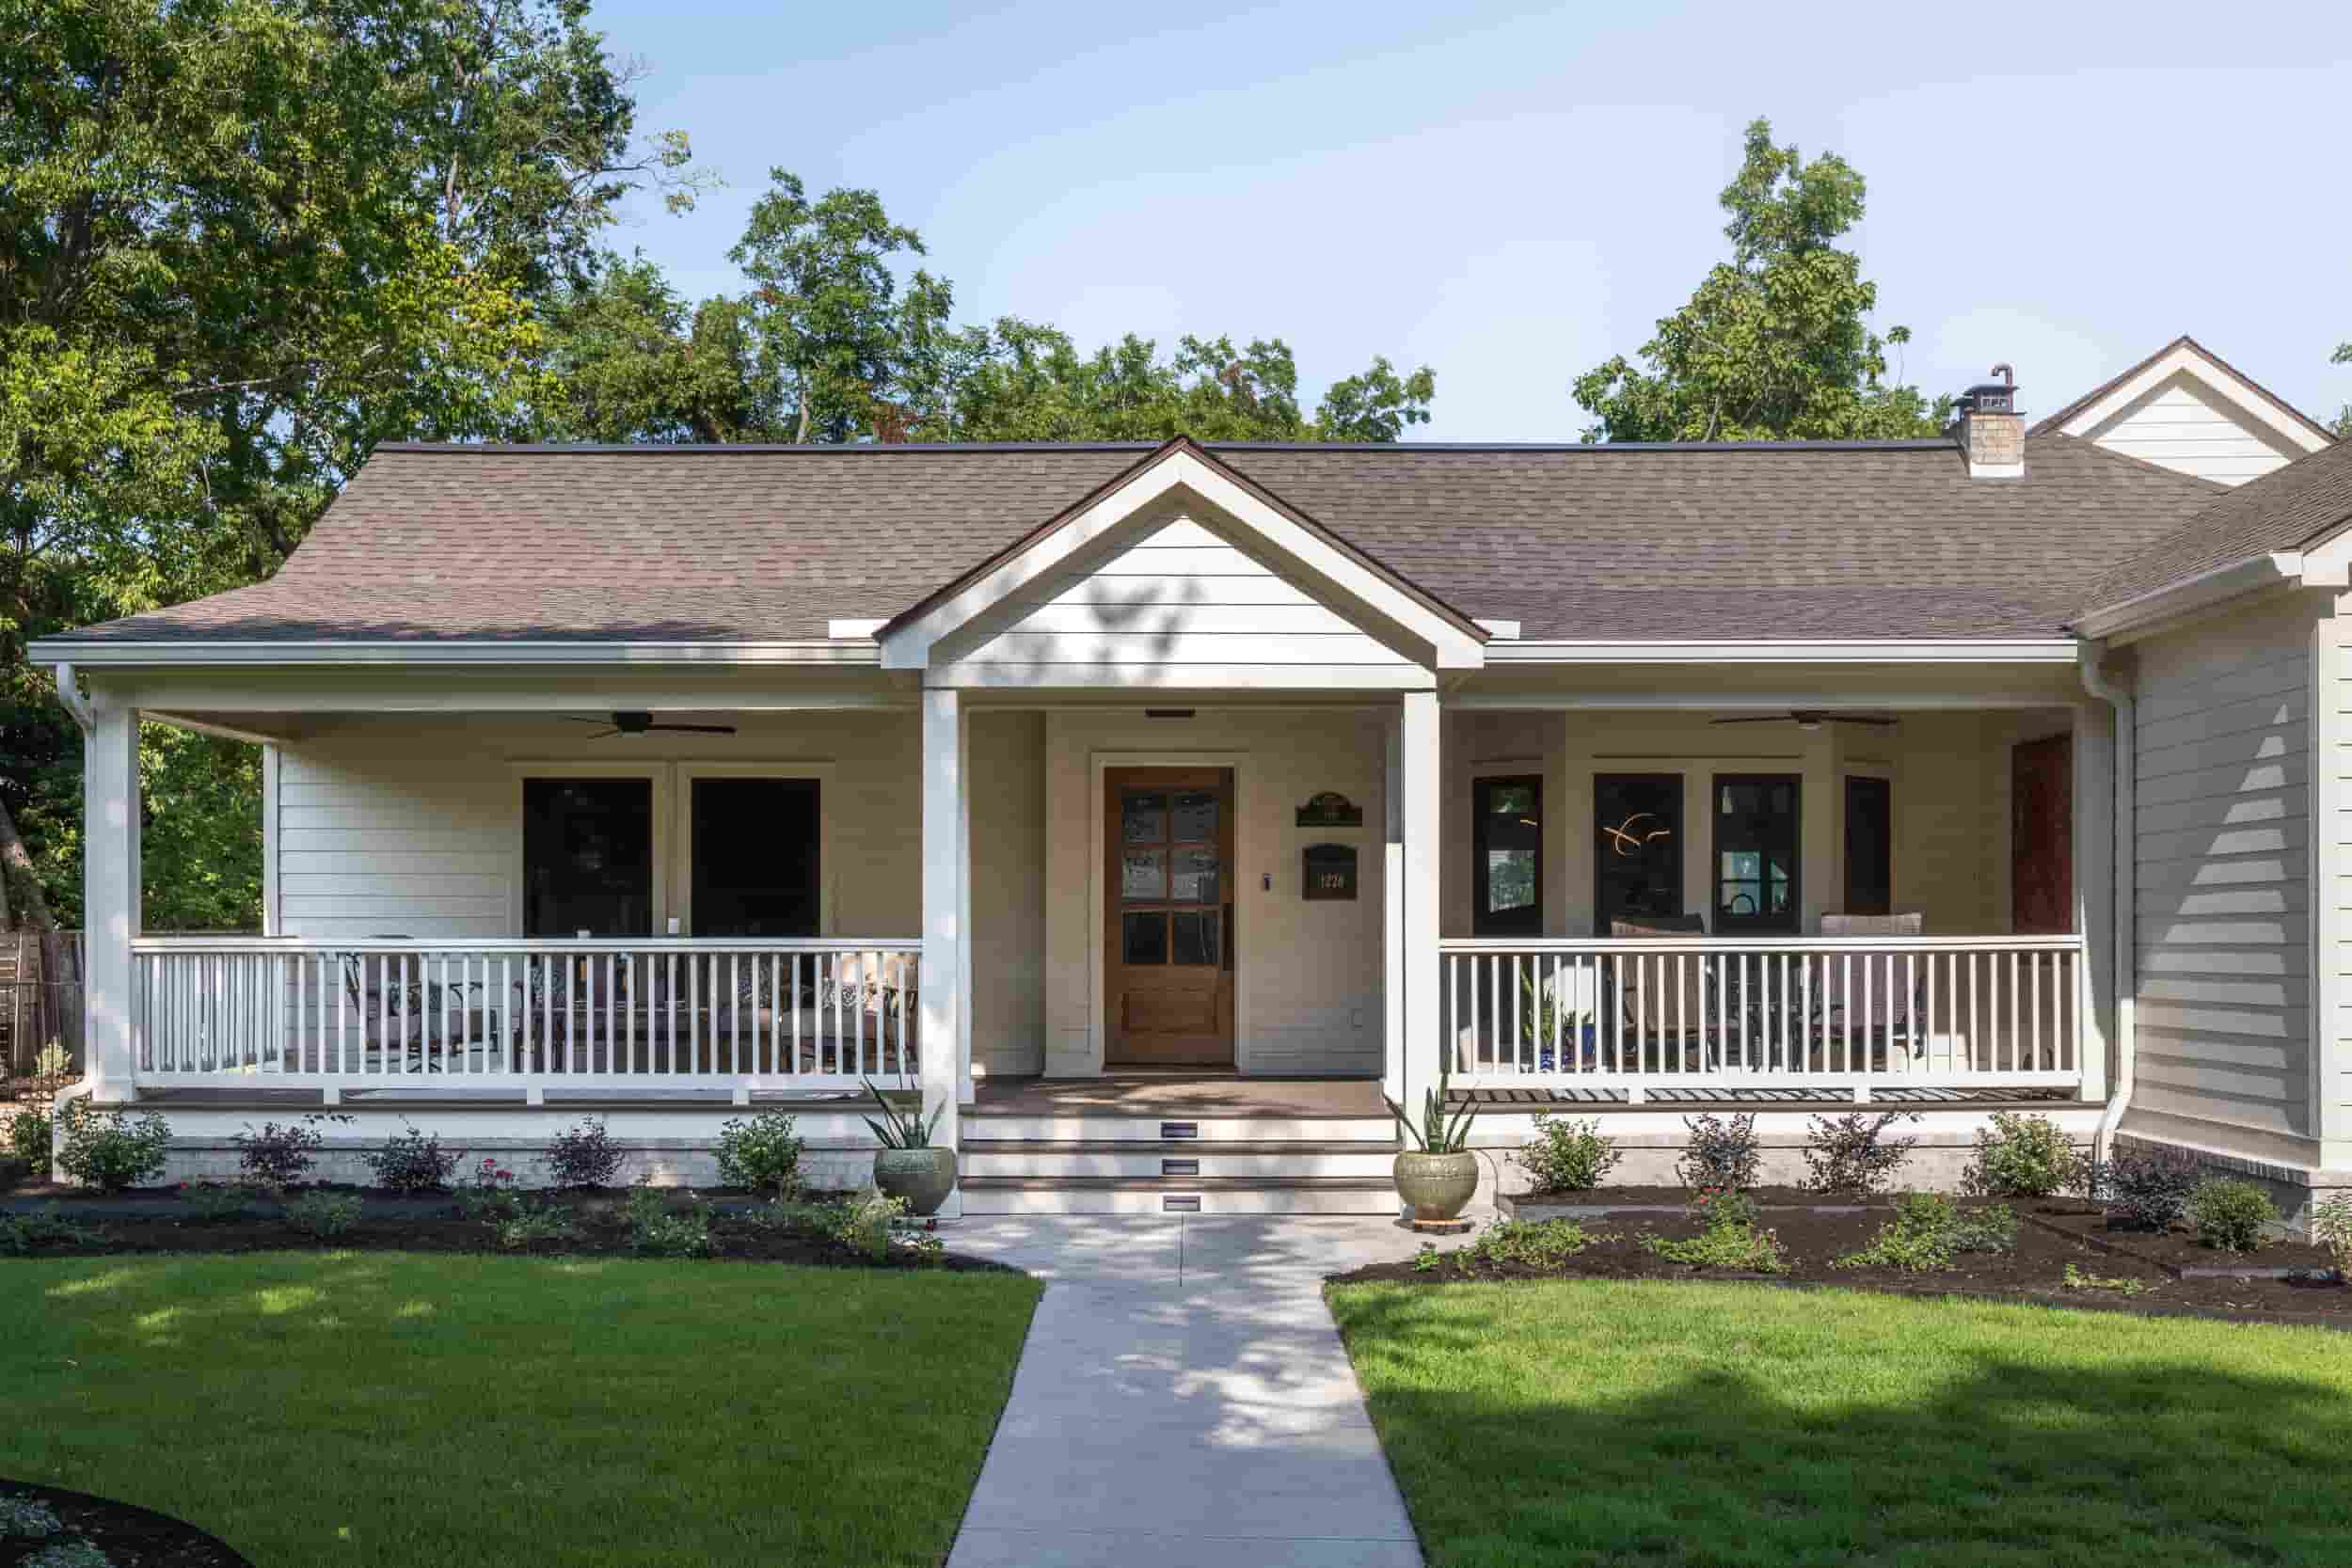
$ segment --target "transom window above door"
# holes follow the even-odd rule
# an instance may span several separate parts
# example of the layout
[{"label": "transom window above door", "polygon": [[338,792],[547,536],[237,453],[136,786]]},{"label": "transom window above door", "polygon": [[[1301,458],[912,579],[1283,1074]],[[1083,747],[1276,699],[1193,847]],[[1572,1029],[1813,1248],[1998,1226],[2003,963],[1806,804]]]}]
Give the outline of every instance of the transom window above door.
[{"label": "transom window above door", "polygon": [[1544,927],[1542,901],[1543,782],[1541,776],[1480,777],[1474,786],[1473,858],[1474,875],[1473,934],[1479,936],[1540,935]]}]

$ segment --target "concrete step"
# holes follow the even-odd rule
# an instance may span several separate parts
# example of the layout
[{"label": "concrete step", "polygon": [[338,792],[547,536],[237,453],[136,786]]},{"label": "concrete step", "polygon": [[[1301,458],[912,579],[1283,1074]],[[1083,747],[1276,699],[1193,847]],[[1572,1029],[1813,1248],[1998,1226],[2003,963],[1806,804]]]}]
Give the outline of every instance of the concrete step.
[{"label": "concrete step", "polygon": [[1391,1142],[1397,1136],[1394,1121],[1387,1117],[1203,1117],[1117,1114],[1047,1115],[977,1113],[963,1117],[961,1138],[966,1147],[1002,1142],[1102,1143],[1114,1141],[1232,1143]]},{"label": "concrete step", "polygon": [[1391,1180],[1351,1177],[1277,1177],[1172,1179],[1119,1177],[1045,1177],[966,1176],[961,1183],[966,1215],[1042,1213],[1395,1214],[1401,1208]]},{"label": "concrete step", "polygon": [[967,1175],[992,1177],[1258,1178],[1294,1177],[1386,1179],[1396,1152],[1393,1141],[1224,1141],[1117,1139],[1099,1141],[1006,1140],[967,1141],[961,1163]]}]

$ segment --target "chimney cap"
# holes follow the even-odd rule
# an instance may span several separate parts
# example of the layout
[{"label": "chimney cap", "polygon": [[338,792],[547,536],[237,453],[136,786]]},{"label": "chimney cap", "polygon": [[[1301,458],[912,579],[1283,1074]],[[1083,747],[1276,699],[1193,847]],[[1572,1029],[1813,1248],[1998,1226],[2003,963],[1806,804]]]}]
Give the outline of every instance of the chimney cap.
[{"label": "chimney cap", "polygon": [[1962,413],[1986,414],[2012,414],[2018,412],[2015,399],[2016,389],[2013,381],[1978,383],[1966,388],[1957,400]]}]

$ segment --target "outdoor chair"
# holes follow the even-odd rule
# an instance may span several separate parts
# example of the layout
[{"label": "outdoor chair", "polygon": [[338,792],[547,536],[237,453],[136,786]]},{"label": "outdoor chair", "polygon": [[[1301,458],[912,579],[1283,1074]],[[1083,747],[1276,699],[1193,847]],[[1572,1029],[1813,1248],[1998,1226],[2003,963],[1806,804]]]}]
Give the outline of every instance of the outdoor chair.
[{"label": "outdoor chair", "polygon": [[[1685,1006],[1698,1008],[1696,1019],[1686,1018],[1681,1029],[1668,1028],[1667,1022],[1678,1015],[1636,983],[1630,966],[1612,966],[1612,980],[1624,1038],[1637,1042],[1641,1070],[1652,1070],[1649,1048],[1654,1042],[1661,1056],[1670,1048],[1677,1053],[1678,1069],[1690,1066],[1684,1057],[1689,1037],[1695,1036],[1703,1041],[1708,1016],[1702,1006],[1708,995],[1708,960],[1703,955],[1697,961],[1699,978],[1695,996],[1685,1000]],[[1706,935],[1705,916],[1697,914],[1618,916],[1611,919],[1610,936],[1618,939],[1661,939]],[[1636,999],[1645,1001],[1650,1017],[1646,1022],[1636,1014]],[[1672,964],[1650,966],[1654,975],[1671,974]]]},{"label": "outdoor chair", "polygon": [[[1872,1069],[1883,1069],[1899,1047],[1914,1058],[1924,1054],[1928,1041],[1922,1022],[1928,969],[1924,961],[1911,964],[1911,984],[1889,996],[1882,990],[1903,969],[1899,959],[1877,973],[1869,1013],[1855,1020],[1852,1037]],[[1863,915],[1834,913],[1822,916],[1821,935],[1832,938],[1917,937],[1923,934],[1924,915],[1918,912]],[[1847,1036],[1844,986],[1823,1010],[1823,1038],[1841,1052]],[[1859,1010],[1861,1004],[1858,986],[1853,1006]]]},{"label": "outdoor chair", "polygon": [[[426,977],[424,960],[412,956],[404,966],[401,956],[346,951],[340,956],[344,996],[357,1015],[361,1036],[363,1070],[439,1071],[452,1050],[471,1052],[477,1059],[465,1065],[476,1070],[487,1064],[481,1059],[495,1045],[501,1026],[497,1011],[475,999],[485,988],[481,981],[445,984]],[[372,934],[369,941],[396,942],[411,940],[405,935]],[[332,1021],[323,1032],[332,1050]]]}]

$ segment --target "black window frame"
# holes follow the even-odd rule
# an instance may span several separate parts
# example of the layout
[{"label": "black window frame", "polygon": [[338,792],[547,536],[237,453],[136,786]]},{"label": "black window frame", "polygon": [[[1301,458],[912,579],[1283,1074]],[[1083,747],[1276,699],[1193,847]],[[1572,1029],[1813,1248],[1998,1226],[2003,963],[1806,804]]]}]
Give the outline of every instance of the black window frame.
[{"label": "black window frame", "polygon": [[1600,816],[1603,795],[1613,786],[1630,784],[1653,785],[1663,788],[1673,807],[1668,851],[1671,857],[1671,885],[1674,891],[1674,910],[1626,913],[1625,918],[1640,918],[1644,915],[1679,917],[1686,913],[1687,902],[1685,849],[1686,780],[1682,773],[1595,773],[1592,791],[1594,855],[1593,911],[1596,936],[1610,936],[1612,919],[1619,916],[1609,909],[1605,892],[1607,880],[1604,839],[1607,829]]},{"label": "black window frame", "polygon": [[[1474,777],[1471,794],[1473,881],[1472,931],[1474,937],[1540,937],[1545,931],[1545,849],[1544,811],[1545,781],[1541,774],[1484,774]],[[1498,787],[1529,788],[1534,803],[1534,861],[1532,902],[1523,908],[1506,911],[1491,911],[1488,858],[1489,792]]]},{"label": "black window frame", "polygon": [[[1718,773],[1711,777],[1708,811],[1711,825],[1708,896],[1710,928],[1720,935],[1802,935],[1804,919],[1803,855],[1804,849],[1804,806],[1803,775],[1788,773]],[[1722,862],[1726,848],[1722,797],[1725,787],[1788,785],[1790,803],[1787,842],[1789,889],[1788,914],[1777,917],[1762,911],[1747,914],[1725,911],[1722,895]]]},{"label": "black window frame", "polygon": [[[761,940],[771,936],[791,941],[823,936],[825,875],[824,784],[822,778],[804,774],[729,771],[693,774],[685,779],[683,788],[691,863],[683,868],[688,909],[695,937]],[[702,817],[705,786],[711,786],[714,797],[741,786],[780,786],[791,799],[792,812],[803,821],[808,837],[802,886],[793,893],[804,911],[799,923],[806,926],[806,930],[755,932],[718,929],[714,912],[725,895],[714,897],[713,876],[724,852]]]},{"label": "black window frame", "polygon": [[[654,777],[617,769],[612,773],[531,773],[522,778],[521,850],[522,927],[525,937],[543,938],[573,937],[580,927],[577,915],[550,929],[541,916],[541,890],[533,867],[544,863],[544,851],[563,847],[544,836],[559,825],[560,816],[536,803],[533,797],[541,790],[562,793],[614,785],[644,791],[644,866],[641,897],[644,908],[643,929],[598,931],[589,927],[594,935],[607,937],[651,936],[661,885],[661,839],[660,818],[663,799]],[[571,890],[568,895],[578,897],[580,890]]]},{"label": "black window frame", "polygon": [[[1879,775],[1849,774],[1844,779],[1842,840],[1844,847],[1843,886],[1845,913],[1860,915],[1888,915],[1894,912],[1894,840],[1892,780]],[[1857,793],[1878,795],[1876,856],[1882,875],[1881,885],[1873,889],[1860,889],[1856,879],[1856,823],[1855,800]]]}]

